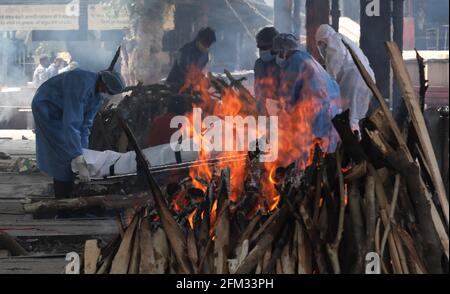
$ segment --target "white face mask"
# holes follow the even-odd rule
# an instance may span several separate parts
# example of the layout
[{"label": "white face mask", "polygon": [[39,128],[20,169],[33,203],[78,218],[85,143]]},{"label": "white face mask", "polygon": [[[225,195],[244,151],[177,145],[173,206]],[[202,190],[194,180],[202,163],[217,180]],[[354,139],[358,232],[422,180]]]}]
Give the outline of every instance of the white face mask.
[{"label": "white face mask", "polygon": [[281,58],[279,53],[276,57],[276,63],[281,67],[285,65],[286,61],[286,54],[281,54],[284,56],[282,57]]}]

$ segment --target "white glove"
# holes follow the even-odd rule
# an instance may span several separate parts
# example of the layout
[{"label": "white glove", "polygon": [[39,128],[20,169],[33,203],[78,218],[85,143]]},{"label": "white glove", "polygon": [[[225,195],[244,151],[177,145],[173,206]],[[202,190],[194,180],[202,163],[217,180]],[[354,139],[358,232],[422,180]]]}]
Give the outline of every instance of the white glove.
[{"label": "white glove", "polygon": [[87,163],[83,155],[79,155],[79,156],[73,159],[71,163],[72,171],[78,174],[78,176],[81,182],[89,182],[90,180],[90,174],[88,168]]}]

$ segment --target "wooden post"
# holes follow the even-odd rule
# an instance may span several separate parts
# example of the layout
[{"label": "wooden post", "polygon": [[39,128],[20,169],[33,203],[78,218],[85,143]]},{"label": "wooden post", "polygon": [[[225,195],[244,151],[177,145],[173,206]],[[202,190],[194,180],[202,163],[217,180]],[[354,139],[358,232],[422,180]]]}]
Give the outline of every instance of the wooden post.
[{"label": "wooden post", "polygon": [[361,31],[360,46],[367,57],[375,74],[377,87],[381,92],[382,96],[386,98],[390,96],[390,86],[391,74],[388,54],[383,50],[380,49],[386,41],[391,41],[391,1],[385,0],[378,2],[380,7],[377,7],[376,2],[368,0],[361,0],[361,12],[360,19]]},{"label": "wooden post", "polygon": [[341,12],[340,7],[339,0],[332,0],[332,6],[331,13],[330,13],[332,17],[332,26],[336,32],[339,32],[339,19],[341,16]]},{"label": "wooden post", "polygon": [[315,39],[315,35],[318,28],[321,24],[329,24],[329,20],[330,6],[329,0],[306,0],[306,19],[307,41],[307,51],[315,58],[320,61],[322,59],[318,51]]},{"label": "wooden post", "polygon": [[[403,32],[404,10],[404,0],[393,0],[392,11],[393,37],[393,41],[396,42],[401,51],[403,51]],[[399,125],[399,127],[403,125],[407,117],[407,111],[405,107],[404,103],[402,103],[401,91],[399,85],[399,83],[394,76],[393,91],[393,106],[394,114]]]}]

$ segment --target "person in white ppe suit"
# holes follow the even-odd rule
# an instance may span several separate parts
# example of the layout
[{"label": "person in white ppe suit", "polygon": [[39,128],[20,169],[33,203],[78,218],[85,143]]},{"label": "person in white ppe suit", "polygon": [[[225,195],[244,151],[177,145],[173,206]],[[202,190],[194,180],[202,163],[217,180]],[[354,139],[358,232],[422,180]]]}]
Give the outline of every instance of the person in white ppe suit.
[{"label": "person in white ppe suit", "polygon": [[319,27],[316,33],[316,40],[319,51],[324,59],[327,72],[339,83],[342,101],[342,110],[350,109],[350,121],[352,130],[359,131],[359,121],[366,117],[370,103],[373,97],[371,90],[367,86],[361,75],[348,50],[344,45],[342,39],[351,47],[361,61],[372,78],[375,82],[375,76],[367,58],[357,44],[334,30],[331,26],[324,24]]}]

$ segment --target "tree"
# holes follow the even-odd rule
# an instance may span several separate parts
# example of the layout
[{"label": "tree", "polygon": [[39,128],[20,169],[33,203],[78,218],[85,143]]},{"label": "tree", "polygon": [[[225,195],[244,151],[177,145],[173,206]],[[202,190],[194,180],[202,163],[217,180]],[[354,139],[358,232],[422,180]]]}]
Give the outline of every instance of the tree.
[{"label": "tree", "polygon": [[122,43],[122,50],[121,54],[122,60],[122,72],[128,85],[134,85],[140,82],[147,84],[158,82],[162,77],[162,69],[165,64],[165,59],[162,52],[162,42],[164,31],[164,18],[170,5],[169,1],[159,0],[113,0],[111,1],[105,1],[105,5],[110,6],[114,11],[126,8],[130,19],[130,27],[124,31],[125,34]]},{"label": "tree", "polygon": [[318,60],[322,61],[316,45],[315,36],[317,30],[320,25],[325,24],[329,24],[330,8],[330,4],[329,0],[306,0],[306,15],[307,43],[307,51],[315,57]]}]

